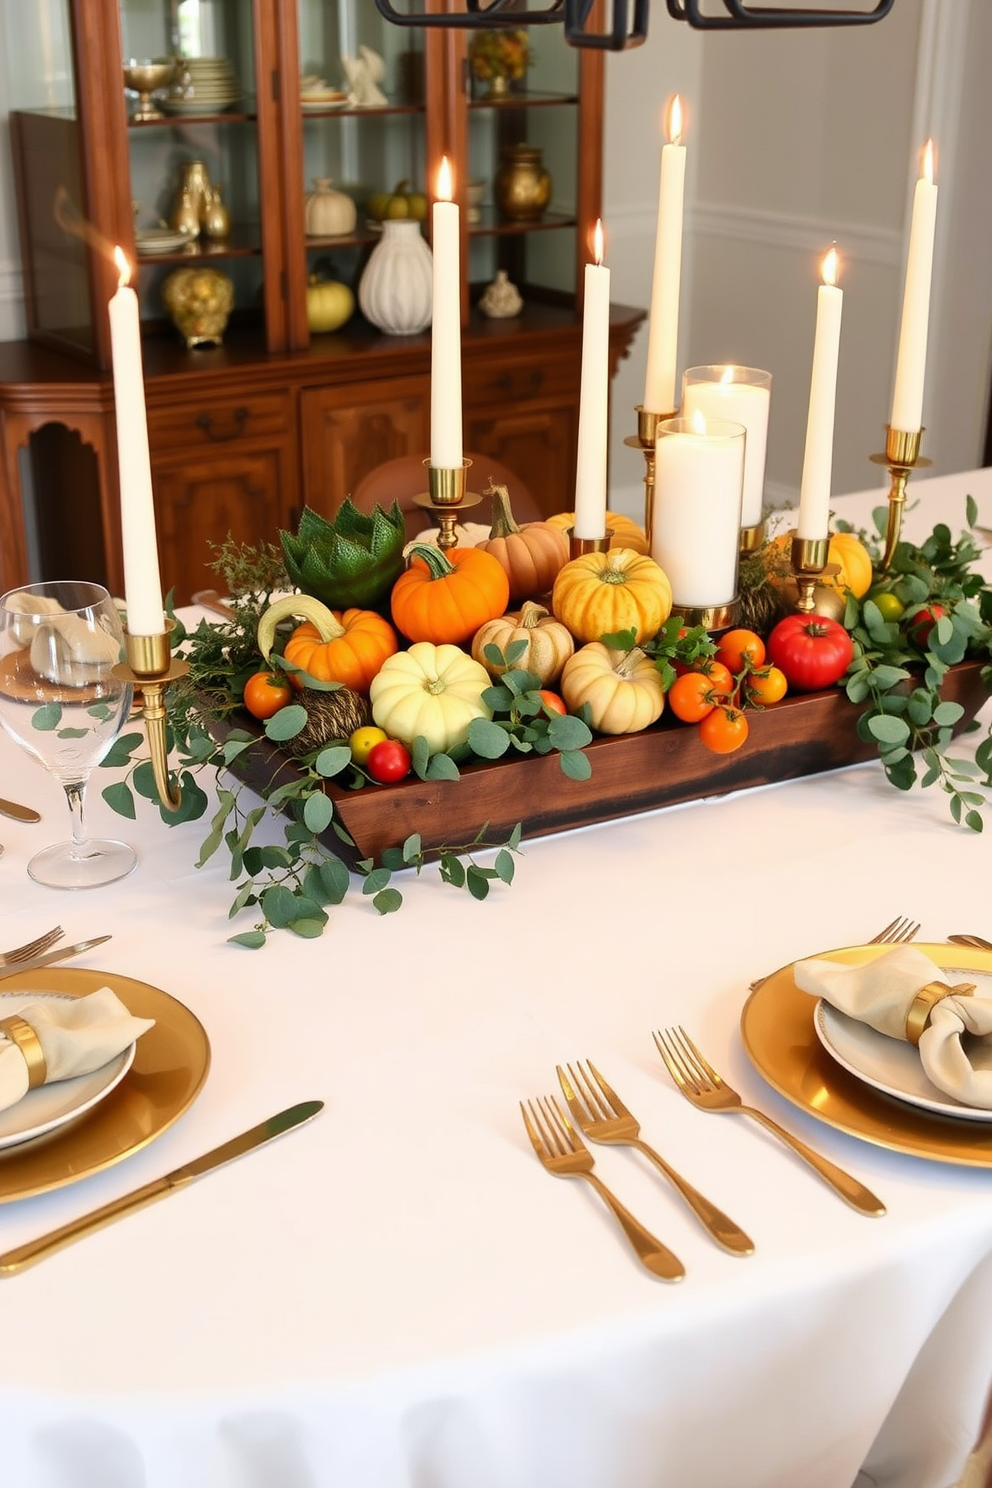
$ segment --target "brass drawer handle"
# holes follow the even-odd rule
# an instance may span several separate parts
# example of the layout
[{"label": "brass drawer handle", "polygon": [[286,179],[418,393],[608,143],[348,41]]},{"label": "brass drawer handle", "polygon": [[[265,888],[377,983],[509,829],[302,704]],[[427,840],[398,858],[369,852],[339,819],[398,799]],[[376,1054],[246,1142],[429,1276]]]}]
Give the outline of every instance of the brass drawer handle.
[{"label": "brass drawer handle", "polygon": [[243,406],[235,409],[233,415],[234,428],[226,432],[214,432],[212,415],[204,413],[196,419],[196,426],[203,431],[207,438],[215,442],[227,442],[237,438],[243,431],[249,415],[249,410]]}]

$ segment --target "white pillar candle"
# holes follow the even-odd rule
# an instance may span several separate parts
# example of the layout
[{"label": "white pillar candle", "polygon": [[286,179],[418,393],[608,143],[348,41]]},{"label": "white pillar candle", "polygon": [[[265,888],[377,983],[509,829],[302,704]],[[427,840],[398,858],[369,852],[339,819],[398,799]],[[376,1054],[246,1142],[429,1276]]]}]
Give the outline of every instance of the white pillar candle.
[{"label": "white pillar candle", "polygon": [[608,452],[609,344],[610,270],[603,264],[604,240],[602,222],[597,221],[594,236],[595,262],[585,266],[583,318],[574,533],[577,538],[592,539],[604,538],[606,531]]},{"label": "white pillar candle", "polygon": [[724,604],[736,597],[744,463],[745,431],[743,425],[722,420],[707,420],[698,412],[692,419],[676,418],[659,422],[656,446],[654,517],[652,532],[652,557],[665,570],[671,584],[674,604],[680,607],[709,607]]},{"label": "white pillar candle", "polygon": [[145,404],[138,299],[129,283],[130,267],[120,247],[114,253],[120,273],[119,287],[108,303],[114,385],[126,605],[128,630],[135,635],[162,635],[166,629],[158,555]]},{"label": "white pillar candle", "polygon": [[677,94],[671,99],[668,112],[669,143],[662,148],[655,249],[648,333],[647,365],[643,406],[646,411],[666,415],[674,412],[677,357],[686,151],[681,142],[682,124],[681,100]]},{"label": "white pillar candle", "polygon": [[933,141],[929,140],[924,150],[923,171],[915,189],[892,409],[890,423],[892,428],[907,432],[915,432],[921,429],[937,198],[937,187],[933,179]]},{"label": "white pillar candle", "polygon": [[445,156],[438,171],[437,198],[433,205],[432,220],[433,282],[431,384],[431,429],[430,462],[434,468],[459,469],[463,460],[461,358],[459,208],[452,198],[451,169]]},{"label": "white pillar candle", "polygon": [[837,254],[834,248],[823,259],[822,272],[823,282],[818,290],[816,323],[804,459],[796,536],[810,541],[828,536],[836,391],[843,299],[842,291],[836,286]]},{"label": "white pillar candle", "polygon": [[746,431],[745,458],[741,525],[746,528],[757,526],[762,520],[768,424],[770,408],[771,374],[757,369],[730,365],[723,368],[713,366],[688,369],[683,378],[682,416],[690,419],[697,410],[707,419],[722,419],[743,425]]}]

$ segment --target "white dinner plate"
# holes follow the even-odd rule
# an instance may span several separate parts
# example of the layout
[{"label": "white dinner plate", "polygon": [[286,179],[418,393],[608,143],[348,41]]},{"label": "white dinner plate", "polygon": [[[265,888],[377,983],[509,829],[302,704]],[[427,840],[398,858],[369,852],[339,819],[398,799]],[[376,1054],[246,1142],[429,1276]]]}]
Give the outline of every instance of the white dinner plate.
[{"label": "white dinner plate", "polygon": [[140,253],[148,253],[171,252],[191,241],[190,236],[177,230],[169,231],[152,229],[150,230],[138,230],[135,235],[135,241]]},{"label": "white dinner plate", "polygon": [[[14,1105],[0,1112],[0,1150],[13,1147],[54,1130],[76,1119],[102,1101],[124,1078],[135,1057],[136,1046],[133,1042],[127,1049],[92,1073],[44,1085],[30,1091]],[[0,1016],[11,1016],[30,1003],[68,1000],[58,993],[33,992],[29,994],[3,994],[0,998]]]},{"label": "white dinner plate", "polygon": [[[938,1114],[975,1122],[992,1122],[992,1110],[968,1106],[956,1101],[931,1083],[923,1069],[917,1049],[908,1042],[890,1037],[843,1013],[820,998],[814,1010],[814,1027],[818,1038],[832,1058],[855,1077],[876,1089],[899,1100]],[[976,996],[992,996],[992,976],[985,972],[957,969],[942,971],[943,978],[952,984],[965,979],[976,983]]]}]

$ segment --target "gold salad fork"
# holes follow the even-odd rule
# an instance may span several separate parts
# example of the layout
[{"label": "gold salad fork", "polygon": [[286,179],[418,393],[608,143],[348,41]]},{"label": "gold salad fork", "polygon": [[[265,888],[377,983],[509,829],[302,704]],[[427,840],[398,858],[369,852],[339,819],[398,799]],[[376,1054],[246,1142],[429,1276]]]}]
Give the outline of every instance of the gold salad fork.
[{"label": "gold salad fork", "polygon": [[[887,926],[869,940],[866,944],[894,944],[912,941],[920,930],[920,923],[911,921],[906,917],[898,917]],[[758,978],[751,982],[748,990],[755,991],[768,980],[768,975]]]},{"label": "gold salad fork", "polygon": [[947,939],[949,943],[969,947],[992,950],[992,941],[976,935],[962,933],[949,935]]},{"label": "gold salad fork", "polygon": [[758,1109],[744,1104],[739,1095],[710,1065],[683,1029],[679,1028],[652,1034],[658,1051],[680,1093],[700,1109],[709,1112],[749,1115],[782,1140],[805,1161],[847,1202],[861,1213],[872,1216],[882,1216],[886,1207],[860,1182],[809,1147]]},{"label": "gold salad fork", "polygon": [[558,1079],[573,1119],[585,1136],[599,1143],[630,1146],[648,1157],[677,1190],[715,1241],[727,1250],[737,1255],[751,1255],[755,1245],[742,1229],[699,1192],[650,1146],[640,1138],[640,1126],[590,1060],[584,1064],[568,1065],[567,1070],[557,1065]]},{"label": "gold salad fork", "polygon": [[64,931],[59,925],[34,940],[0,954],[0,967],[12,966],[30,959],[45,952],[64,935]]},{"label": "gold salad fork", "polygon": [[656,1277],[673,1282],[681,1280],[686,1273],[682,1262],[643,1227],[595,1174],[592,1155],[554,1097],[543,1097],[520,1105],[525,1126],[535,1152],[545,1168],[555,1177],[581,1177],[592,1185],[616,1218],[641,1263]]}]

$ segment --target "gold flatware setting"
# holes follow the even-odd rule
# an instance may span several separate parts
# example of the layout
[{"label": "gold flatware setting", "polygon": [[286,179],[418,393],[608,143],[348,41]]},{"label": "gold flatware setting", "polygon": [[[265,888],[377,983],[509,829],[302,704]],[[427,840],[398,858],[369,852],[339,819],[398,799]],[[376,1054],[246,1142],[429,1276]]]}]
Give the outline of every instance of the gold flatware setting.
[{"label": "gold flatware setting", "polygon": [[[678,1257],[646,1230],[595,1173],[593,1156],[553,1095],[519,1103],[524,1123],[535,1152],[545,1169],[555,1177],[584,1179],[592,1186],[617,1220],[641,1264],[656,1278],[670,1282],[682,1281],[686,1269]],[[4,1260],[0,1256],[0,1270]]]},{"label": "gold flatware setting", "polygon": [[674,1187],[714,1240],[730,1253],[744,1256],[754,1253],[754,1244],[746,1233],[681,1175],[653,1148],[641,1139],[639,1124],[592,1062],[557,1067],[558,1078],[572,1118],[585,1137],[606,1145],[622,1145],[632,1147],[648,1158]]},{"label": "gold flatware setting", "polygon": [[58,947],[43,954],[0,964],[0,982],[4,979],[42,968],[82,954],[109,940],[111,935],[103,935],[64,947]]},{"label": "gold flatware setting", "polygon": [[41,814],[34,809],[6,799],[0,798],[0,815],[25,823],[36,823],[41,821]]},{"label": "gold flatware setting", "polygon": [[61,926],[57,926],[32,940],[0,954],[0,969],[11,966],[21,969],[24,963],[44,953],[52,947],[65,933]]},{"label": "gold flatware setting", "polygon": [[979,936],[970,934],[959,933],[949,935],[947,939],[949,943],[966,947],[970,946],[980,949],[992,951],[992,941]]},{"label": "gold flatware setting", "polygon": [[877,1217],[885,1214],[885,1205],[859,1181],[813,1150],[759,1109],[745,1104],[736,1090],[728,1084],[708,1062],[682,1027],[653,1032],[655,1045],[672,1079],[680,1093],[697,1108],[710,1113],[748,1115],[784,1142],[801,1158],[853,1208],[868,1216]]},{"label": "gold flatware setting", "polygon": [[[867,944],[900,944],[912,941],[920,931],[920,924],[904,916],[899,916],[867,942]],[[749,991],[756,991],[770,979],[768,975],[756,979],[749,984]]]}]

